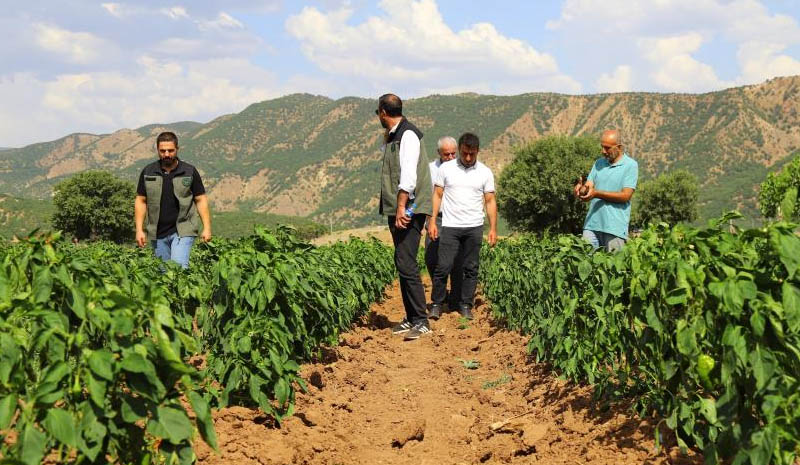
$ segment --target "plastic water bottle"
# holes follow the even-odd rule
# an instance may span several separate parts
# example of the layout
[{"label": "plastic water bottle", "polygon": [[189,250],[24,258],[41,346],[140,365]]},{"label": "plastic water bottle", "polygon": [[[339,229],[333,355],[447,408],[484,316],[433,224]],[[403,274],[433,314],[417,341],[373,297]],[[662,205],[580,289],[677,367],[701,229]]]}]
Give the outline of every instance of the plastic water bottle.
[{"label": "plastic water bottle", "polygon": [[405,211],[405,216],[407,216],[409,218],[413,217],[417,204],[413,202],[411,206],[406,208]]}]

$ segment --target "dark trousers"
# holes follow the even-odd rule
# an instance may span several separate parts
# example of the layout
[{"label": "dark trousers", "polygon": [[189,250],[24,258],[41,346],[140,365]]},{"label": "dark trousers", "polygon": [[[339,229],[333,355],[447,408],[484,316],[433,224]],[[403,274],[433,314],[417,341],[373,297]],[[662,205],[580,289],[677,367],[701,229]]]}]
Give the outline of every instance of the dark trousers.
[{"label": "dark trousers", "polygon": [[[451,309],[457,309],[460,301],[462,289],[463,275],[463,255],[457,252],[456,257],[451,273],[449,274],[450,286],[450,290],[447,296],[448,304]],[[426,236],[425,246],[426,250],[425,257],[426,266],[431,280],[433,281],[438,260],[439,240],[432,241]],[[441,230],[442,226],[442,219],[440,215],[436,220],[437,227]],[[433,302],[433,289],[431,292],[431,299]]]},{"label": "dark trousers", "polygon": [[459,308],[472,308],[478,278],[479,264],[479,254],[482,242],[483,226],[468,228],[462,228],[442,227],[439,234],[438,261],[434,275],[433,286],[433,304],[443,305],[446,297],[446,288],[447,276],[451,273],[458,256],[462,256],[463,264],[463,280],[459,301]]},{"label": "dark trousers", "polygon": [[425,294],[417,262],[417,254],[422,233],[427,215],[414,215],[406,229],[398,229],[395,225],[395,216],[388,216],[388,222],[395,249],[394,258],[399,277],[402,298],[408,321],[415,324],[421,321],[427,321]]}]

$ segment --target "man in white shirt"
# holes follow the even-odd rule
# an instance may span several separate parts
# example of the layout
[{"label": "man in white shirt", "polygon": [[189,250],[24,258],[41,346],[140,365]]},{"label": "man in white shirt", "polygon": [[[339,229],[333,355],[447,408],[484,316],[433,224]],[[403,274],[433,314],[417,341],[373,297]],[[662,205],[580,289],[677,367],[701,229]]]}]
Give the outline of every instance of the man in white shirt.
[{"label": "man in white shirt", "polygon": [[427,218],[431,215],[432,205],[428,164],[428,160],[421,142],[422,132],[402,116],[402,100],[394,94],[385,94],[379,98],[378,107],[375,111],[385,132],[381,176],[380,213],[386,215],[395,248],[395,264],[398,271],[402,298],[406,312],[405,319],[391,329],[394,334],[405,334],[405,339],[414,340],[431,331],[427,317],[425,295],[416,259],[421,237]]},{"label": "man in white shirt", "polygon": [[[439,157],[429,164],[430,172],[432,183],[432,190],[436,190],[433,182],[437,176],[439,168],[443,163],[455,159],[457,154],[457,141],[452,137],[446,136],[440,138],[437,143],[437,152]],[[450,292],[447,293],[448,306],[452,310],[458,309],[460,298],[463,275],[461,255],[458,254],[452,270],[449,276],[450,280]],[[432,281],[433,279],[438,259],[439,240],[431,240],[430,235],[427,235],[425,243],[425,259],[427,270]],[[440,318],[442,309],[439,307],[431,307],[431,311],[428,316],[431,319],[436,320]],[[441,229],[442,225],[442,215],[441,210],[435,218],[437,228]],[[434,219],[432,216],[429,221]]]},{"label": "man in white shirt", "polygon": [[440,165],[437,175],[433,200],[433,216],[438,215],[440,207],[443,215],[441,232],[434,221],[428,222],[428,233],[432,240],[439,240],[438,263],[434,274],[431,312],[440,312],[446,297],[446,280],[453,267],[457,255],[463,255],[463,268],[464,274],[459,306],[459,312],[463,317],[471,319],[479,267],[479,254],[483,236],[484,206],[489,218],[489,227],[488,242],[493,247],[496,242],[497,208],[496,204],[494,178],[490,169],[477,160],[479,149],[479,139],[475,134],[465,133],[458,140],[459,158]]}]

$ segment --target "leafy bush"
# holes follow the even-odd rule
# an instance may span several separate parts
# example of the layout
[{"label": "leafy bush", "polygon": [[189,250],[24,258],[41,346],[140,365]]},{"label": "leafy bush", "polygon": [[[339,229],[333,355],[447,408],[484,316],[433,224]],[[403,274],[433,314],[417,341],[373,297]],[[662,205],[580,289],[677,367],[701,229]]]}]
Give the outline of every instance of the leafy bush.
[{"label": "leafy bush", "polygon": [[773,218],[780,217],[786,220],[796,220],[800,219],[800,208],[797,208],[797,204],[798,190],[800,190],[800,156],[798,156],[779,173],[769,173],[766,180],[760,185],[759,204],[762,215],[768,218]]},{"label": "leafy bush", "polygon": [[673,228],[651,227],[617,254],[593,253],[582,239],[570,236],[540,239],[528,235],[483,251],[481,279],[495,315],[531,335],[530,350],[573,381],[596,383],[597,395],[632,395],[640,416],[661,415],[683,449],[693,444],[703,450],[708,464],[731,460],[738,464],[792,464],[800,451],[800,238],[794,234],[794,225],[783,223],[732,233],[722,227],[732,215],[707,228],[698,229],[680,225]]},{"label": "leafy bush", "polygon": [[651,180],[641,183],[633,197],[631,223],[636,226],[643,227],[649,224],[664,222],[670,225],[674,225],[683,222],[694,222],[698,216],[698,207],[699,189],[696,177],[687,170],[675,170],[661,175]]},{"label": "leafy bush", "polygon": [[104,239],[119,243],[134,240],[134,221],[132,207],[135,191],[132,183],[115,177],[112,173],[104,171],[89,171],[75,175],[67,180],[61,182],[54,187],[53,202],[56,210],[52,218],[54,228],[62,230],[80,239]]},{"label": "leafy bush", "polygon": [[563,136],[548,136],[518,150],[512,163],[505,168],[500,176],[498,190],[498,208],[500,213],[514,230],[531,232],[548,230],[556,232],[578,232],[582,227],[587,211],[587,204],[575,198],[572,191],[577,179],[583,175],[588,175],[593,163],[601,155],[598,138],[583,136],[575,137]]}]

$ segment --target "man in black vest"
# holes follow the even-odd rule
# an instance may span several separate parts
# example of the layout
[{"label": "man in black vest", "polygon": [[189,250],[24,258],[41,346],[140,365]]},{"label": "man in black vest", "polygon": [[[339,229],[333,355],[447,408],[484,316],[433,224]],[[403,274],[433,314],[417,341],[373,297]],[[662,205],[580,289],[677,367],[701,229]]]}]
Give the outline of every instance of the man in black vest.
[{"label": "man in black vest", "polygon": [[431,331],[427,317],[425,295],[416,258],[423,229],[432,209],[432,198],[430,174],[424,147],[421,143],[422,132],[402,116],[402,100],[394,94],[385,94],[379,98],[376,113],[384,130],[384,140],[381,182],[380,213],[388,217],[388,223],[395,248],[395,263],[398,271],[402,297],[407,317],[391,329],[394,334],[405,334],[405,340],[414,340]]},{"label": "man in black vest", "polygon": [[172,132],[163,132],[157,136],[156,143],[159,160],[147,165],[140,174],[135,205],[136,240],[139,247],[144,247],[148,240],[158,258],[175,261],[184,268],[188,268],[190,251],[196,237],[200,236],[206,242],[211,239],[211,223],[207,197],[200,175],[195,167],[178,158],[178,137]]}]

